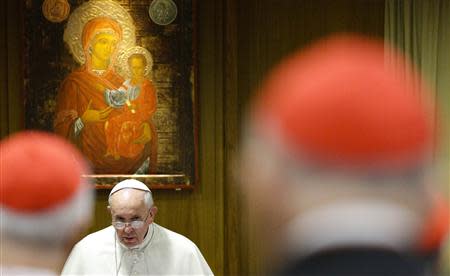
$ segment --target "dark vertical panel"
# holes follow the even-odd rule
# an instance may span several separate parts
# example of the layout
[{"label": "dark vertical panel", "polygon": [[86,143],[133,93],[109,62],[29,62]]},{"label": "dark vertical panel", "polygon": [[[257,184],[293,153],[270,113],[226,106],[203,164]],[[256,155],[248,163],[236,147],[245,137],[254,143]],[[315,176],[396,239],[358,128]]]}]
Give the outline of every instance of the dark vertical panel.
[{"label": "dark vertical panel", "polygon": [[7,73],[7,37],[6,33],[7,21],[7,16],[6,18],[7,10],[7,1],[0,1],[0,20],[1,24],[0,33],[0,92],[0,137],[5,137],[9,133],[8,128],[8,106],[7,102],[8,98]]},{"label": "dark vertical panel", "polygon": [[0,47],[1,53],[1,86],[1,129],[1,137],[18,130],[23,126],[22,89],[22,64],[21,60],[22,56],[22,16],[21,9],[23,5],[22,1],[12,0],[8,0],[1,3],[1,15],[0,19],[2,23],[0,35],[1,39]]},{"label": "dark vertical panel", "polygon": [[248,78],[251,87],[255,87],[269,68],[278,62],[282,57],[298,48],[303,47],[312,41],[331,33],[340,32],[354,32],[368,34],[374,36],[383,37],[384,29],[384,1],[376,0],[285,0],[282,1],[272,0],[260,1],[256,0],[249,0],[245,2],[246,8],[241,10],[239,21],[240,50],[238,58],[240,65],[239,69],[246,70],[249,75],[242,78]]},{"label": "dark vertical panel", "polygon": [[238,51],[237,21],[238,17],[237,13],[238,1],[234,0],[225,1],[224,11],[225,15],[224,55],[224,94],[223,98],[225,153],[225,161],[224,165],[225,169],[225,173],[224,177],[225,183],[225,199],[224,203],[225,217],[225,265],[225,275],[248,275],[248,247],[244,236],[246,227],[245,220],[245,211],[241,208],[240,197],[234,182],[233,168],[234,169],[233,161],[236,157],[238,152],[239,114],[239,105],[237,81],[238,79],[237,55]]}]

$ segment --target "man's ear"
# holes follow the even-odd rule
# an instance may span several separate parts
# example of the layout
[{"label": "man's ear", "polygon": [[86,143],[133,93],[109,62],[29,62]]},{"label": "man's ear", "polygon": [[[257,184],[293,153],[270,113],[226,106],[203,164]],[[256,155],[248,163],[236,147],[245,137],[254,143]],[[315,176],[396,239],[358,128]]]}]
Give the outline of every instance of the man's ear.
[{"label": "man's ear", "polygon": [[154,219],[158,211],[158,209],[154,204],[150,209],[150,215],[152,219]]}]

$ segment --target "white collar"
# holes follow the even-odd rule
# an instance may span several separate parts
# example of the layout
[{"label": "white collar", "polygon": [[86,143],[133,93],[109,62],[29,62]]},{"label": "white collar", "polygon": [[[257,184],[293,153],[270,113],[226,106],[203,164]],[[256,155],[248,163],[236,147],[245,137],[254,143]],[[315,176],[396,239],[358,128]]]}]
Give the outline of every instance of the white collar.
[{"label": "white collar", "polygon": [[420,228],[421,218],[412,211],[405,208],[397,204],[368,199],[357,201],[336,203],[327,205],[296,217],[289,224],[283,236],[286,237],[284,247],[288,253],[294,253],[301,256],[309,255],[324,249],[330,249],[339,247],[360,246],[371,246],[388,248],[398,251],[403,251],[414,245],[414,241]]},{"label": "white collar", "polygon": [[118,238],[115,230],[114,236],[115,242],[114,247],[115,267],[116,275],[119,275],[119,272],[123,263],[124,259],[134,258],[133,265],[137,263],[140,259],[146,261],[145,254],[145,250],[151,243],[154,237],[155,231],[154,223],[150,224],[145,237],[142,243],[134,247],[130,248],[127,247],[120,242],[121,241],[117,242]]}]

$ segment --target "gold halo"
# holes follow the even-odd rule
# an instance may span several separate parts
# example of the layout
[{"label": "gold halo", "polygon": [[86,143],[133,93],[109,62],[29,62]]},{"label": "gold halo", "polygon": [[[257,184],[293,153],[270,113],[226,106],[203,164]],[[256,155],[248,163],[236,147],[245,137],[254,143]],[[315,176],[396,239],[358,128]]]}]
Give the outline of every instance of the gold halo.
[{"label": "gold halo", "polygon": [[145,76],[149,77],[148,76],[152,69],[153,63],[153,59],[150,53],[146,48],[139,46],[136,46],[129,48],[122,52],[117,58],[116,68],[117,72],[125,78],[131,78],[131,72],[128,65],[128,58],[133,54],[143,54],[147,61],[147,64],[145,70]]},{"label": "gold halo", "polygon": [[80,64],[84,64],[86,60],[82,46],[81,37],[83,28],[88,21],[99,16],[108,17],[116,21],[121,26],[123,34],[122,35],[122,39],[117,46],[117,52],[119,56],[125,49],[135,46],[135,28],[133,20],[131,16],[121,5],[114,1],[110,0],[92,0],[84,3],[74,10],[70,16],[67,25],[65,29],[63,38],[75,60]]}]

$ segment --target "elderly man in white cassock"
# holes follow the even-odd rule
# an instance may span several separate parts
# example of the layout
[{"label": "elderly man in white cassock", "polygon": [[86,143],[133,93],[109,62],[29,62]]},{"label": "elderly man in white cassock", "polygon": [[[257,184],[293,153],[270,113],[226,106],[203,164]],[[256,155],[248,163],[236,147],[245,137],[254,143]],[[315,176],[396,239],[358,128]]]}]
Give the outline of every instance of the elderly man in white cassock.
[{"label": "elderly man in white cassock", "polygon": [[145,184],[133,179],[129,179],[119,183],[110,191],[108,209],[110,209],[113,225],[89,235],[76,244],[65,264],[62,275],[192,275],[212,275],[213,273],[196,245],[188,239],[153,222],[158,209],[153,203],[151,191]]}]

